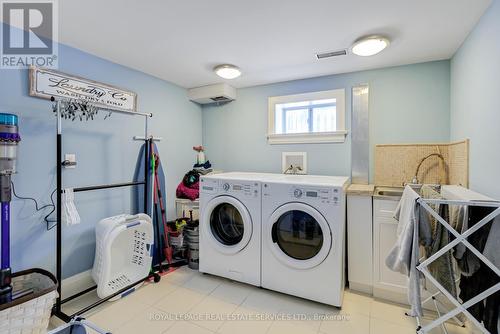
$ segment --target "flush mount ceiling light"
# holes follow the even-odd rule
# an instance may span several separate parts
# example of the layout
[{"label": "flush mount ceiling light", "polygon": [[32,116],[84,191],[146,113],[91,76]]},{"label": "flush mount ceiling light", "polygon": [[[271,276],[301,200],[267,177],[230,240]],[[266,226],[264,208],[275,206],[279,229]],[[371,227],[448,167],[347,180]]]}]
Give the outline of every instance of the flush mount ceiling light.
[{"label": "flush mount ceiling light", "polygon": [[390,42],[388,38],[381,36],[368,36],[359,39],[354,43],[351,50],[355,54],[359,56],[372,56],[380,52],[389,46]]},{"label": "flush mount ceiling light", "polygon": [[221,77],[225,79],[233,79],[239,77],[241,74],[241,70],[236,66],[228,64],[223,64],[217,66],[213,69],[216,74]]}]

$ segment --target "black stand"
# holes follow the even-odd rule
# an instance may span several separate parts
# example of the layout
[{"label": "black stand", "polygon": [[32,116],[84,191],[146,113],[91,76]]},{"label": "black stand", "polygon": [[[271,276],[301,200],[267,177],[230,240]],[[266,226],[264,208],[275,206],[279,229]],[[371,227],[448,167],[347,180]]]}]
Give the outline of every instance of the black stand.
[{"label": "black stand", "polygon": [[[150,274],[146,277],[120,290],[113,294],[69,315],[63,312],[61,308],[63,304],[90,292],[98,288],[95,286],[91,287],[64,299],[61,298],[62,286],[62,226],[61,222],[62,216],[62,195],[63,191],[62,178],[62,170],[63,166],[62,155],[62,145],[61,120],[58,116],[57,133],[57,143],[56,166],[57,173],[56,177],[57,187],[57,208],[56,213],[57,217],[56,236],[56,276],[58,283],[57,291],[59,296],[53,309],[53,314],[62,320],[68,322],[73,318],[86,312],[123,293],[140,283],[153,278],[156,283],[161,279],[157,272],[169,267],[170,266],[161,264],[154,266]],[[132,186],[144,186],[144,195],[143,212],[147,214],[149,200],[148,191],[150,183],[149,170],[149,149],[152,139],[145,138],[144,181],[134,181],[125,183],[107,184],[83,187],[73,189],[74,192],[81,192]],[[161,249],[158,247],[160,254]]]}]

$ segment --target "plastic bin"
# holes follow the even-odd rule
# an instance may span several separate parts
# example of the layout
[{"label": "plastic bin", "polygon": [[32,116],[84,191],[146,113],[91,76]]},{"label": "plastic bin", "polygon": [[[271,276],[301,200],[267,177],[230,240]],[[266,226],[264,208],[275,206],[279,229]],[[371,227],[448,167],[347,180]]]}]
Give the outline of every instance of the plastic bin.
[{"label": "plastic bin", "polygon": [[135,215],[120,215],[104,219],[99,222],[96,227],[96,251],[92,276],[97,285],[97,294],[100,298],[104,298],[118,291],[135,282],[147,277],[151,267],[154,239],[151,219],[148,215],[142,214]]}]

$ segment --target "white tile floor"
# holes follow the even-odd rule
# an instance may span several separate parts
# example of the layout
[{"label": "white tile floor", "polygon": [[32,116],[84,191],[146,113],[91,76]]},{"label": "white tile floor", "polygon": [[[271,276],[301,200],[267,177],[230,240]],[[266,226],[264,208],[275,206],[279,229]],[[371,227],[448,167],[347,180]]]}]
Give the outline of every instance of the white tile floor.
[{"label": "white tile floor", "polygon": [[[246,333],[257,334],[295,333],[350,334],[415,333],[414,319],[404,316],[405,307],[376,300],[372,298],[348,291],[345,292],[344,304],[341,310],[337,308],[278,293],[208,275],[204,275],[184,267],[162,277],[161,282],[147,284],[134,293],[116,302],[109,302],[86,315],[87,319],[99,326],[116,334],[138,333],[193,334],[242,334]],[[95,295],[91,294],[65,307],[67,313],[95,299]],[[447,324],[449,334],[471,333],[470,330]],[[308,317],[308,319],[296,318],[292,317]],[[433,333],[441,333],[439,329]]]}]

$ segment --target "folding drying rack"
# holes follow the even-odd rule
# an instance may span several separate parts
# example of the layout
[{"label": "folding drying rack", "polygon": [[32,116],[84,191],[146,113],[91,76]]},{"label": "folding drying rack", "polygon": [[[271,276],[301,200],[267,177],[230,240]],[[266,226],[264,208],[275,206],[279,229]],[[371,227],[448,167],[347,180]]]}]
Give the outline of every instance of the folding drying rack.
[{"label": "folding drying rack", "polygon": [[[62,174],[63,163],[62,156],[62,120],[61,103],[68,101],[61,99],[56,99],[52,96],[51,100],[57,104],[55,109],[57,120],[57,142],[56,165],[57,174],[56,178],[57,186],[57,208],[56,213],[57,217],[56,228],[56,277],[58,281],[58,285],[57,289],[58,295],[53,311],[53,314],[62,320],[67,322],[74,318],[131,289],[135,286],[155,276],[155,281],[159,280],[159,275],[155,272],[152,273],[140,280],[129,285],[113,294],[69,315],[62,311],[62,305],[94,290],[98,287],[94,286],[62,299],[61,295],[62,289],[62,218],[62,195],[63,191]],[[147,113],[110,109],[98,107],[98,109],[111,113],[119,113],[127,115],[144,117],[144,137],[140,138],[145,141],[144,164],[144,180],[136,180],[129,182],[97,185],[75,188],[73,189],[74,193],[98,190],[125,187],[144,186],[144,191],[143,212],[148,213],[148,191],[150,183],[149,176],[149,163],[148,159],[150,143],[155,139],[148,134],[148,119],[153,116],[152,113]],[[163,265],[159,264],[153,270],[162,270]],[[160,247],[157,247],[159,255],[161,254]]]},{"label": "folding drying rack", "polygon": [[[456,238],[437,252],[419,264],[416,268],[419,271],[439,290],[438,294],[442,294],[456,307],[452,310],[442,315],[441,314],[435,300],[436,294],[431,297],[434,301],[439,317],[423,327],[420,317],[416,317],[417,327],[416,331],[420,334],[428,333],[433,329],[439,326],[443,326],[443,330],[447,333],[444,323],[462,313],[483,333],[490,333],[467,309],[472,306],[500,290],[500,282],[487,289],[481,293],[463,303],[462,303],[455,297],[434,278],[427,268],[434,261],[444,254],[448,252],[454,247],[461,243],[469,250],[473,252],[477,257],[497,275],[500,277],[500,269],[497,267],[472,245],[466,240],[469,236],[491,221],[493,225],[500,223],[494,220],[500,213],[500,202],[490,201],[469,201],[438,199],[432,199],[418,198],[417,203],[429,213]],[[490,213],[470,228],[463,233],[458,232],[442,217],[429,205],[431,204],[470,206],[475,206],[497,208]]]}]

